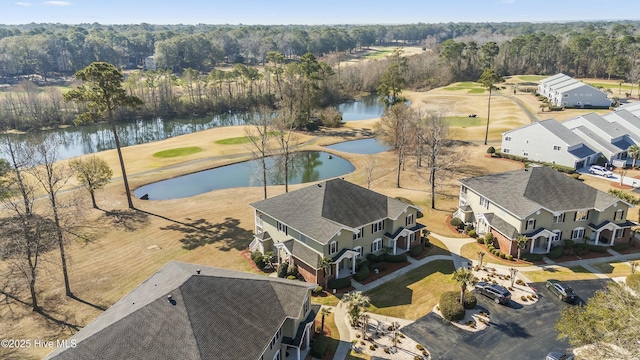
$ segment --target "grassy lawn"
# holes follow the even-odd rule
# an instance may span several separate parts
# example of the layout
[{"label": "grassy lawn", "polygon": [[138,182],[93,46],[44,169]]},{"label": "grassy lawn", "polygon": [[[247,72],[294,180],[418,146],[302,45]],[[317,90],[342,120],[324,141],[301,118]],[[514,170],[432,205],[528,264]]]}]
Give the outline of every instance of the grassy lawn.
[{"label": "grassy lawn", "polygon": [[491,263],[509,266],[516,267],[528,266],[532,264],[528,263],[518,263],[516,262],[498,258],[489,253],[486,249],[477,243],[473,243],[465,244],[461,249],[461,256],[471,260],[478,260],[478,255],[476,254],[480,251],[486,252],[483,261],[485,263]]},{"label": "grassy lawn", "polygon": [[524,81],[529,81],[534,82],[539,81],[548,77],[549,76],[531,75],[522,75],[518,76],[518,78]]},{"label": "grassy lawn", "polygon": [[469,94],[477,94],[484,93],[486,90],[483,88],[473,88],[468,91]]},{"label": "grassy lawn", "polygon": [[457,116],[453,116],[445,118],[449,121],[450,126],[462,127],[464,128],[469,127],[480,126],[486,124],[486,119],[478,117],[472,118],[473,117]]},{"label": "grassy lawn", "polygon": [[583,280],[596,279],[597,277],[592,273],[583,267],[581,266],[576,266],[572,267],[548,267],[543,270],[537,271],[526,272],[523,274],[533,282],[543,282],[549,279],[566,280]]},{"label": "grassy lawn", "polygon": [[367,293],[371,301],[370,312],[390,316],[414,320],[428,314],[438,302],[440,296],[443,292],[459,289],[451,278],[454,268],[451,261],[440,260],[432,262],[424,265],[376,288]]},{"label": "grassy lawn", "polygon": [[607,262],[595,263],[589,264],[597,269],[602,273],[611,277],[615,277],[626,276],[631,275],[631,267],[626,263],[617,261],[613,262]]},{"label": "grassy lawn", "polygon": [[152,157],[161,158],[169,158],[182,156],[186,156],[197,153],[202,151],[202,148],[198,147],[186,147],[184,148],[178,148],[166,150],[154,153]]},{"label": "grassy lawn", "polygon": [[222,139],[215,141],[216,144],[225,145],[233,145],[249,143],[251,140],[248,136],[244,136],[242,137],[238,137]]},{"label": "grassy lawn", "polygon": [[343,295],[344,294],[338,294],[334,295],[324,291],[322,296],[312,296],[311,301],[318,304],[329,306],[337,306],[338,303]]},{"label": "grassy lawn", "polygon": [[601,87],[607,89],[607,88],[613,90],[613,95],[618,95],[618,90],[621,89],[621,93],[622,95],[626,92],[624,91],[628,91],[631,89],[631,85],[623,83],[621,87],[618,83],[587,83],[587,84],[597,88]]},{"label": "grassy lawn", "polygon": [[428,256],[437,255],[444,255],[449,256],[450,254],[449,250],[446,247],[441,241],[433,237],[429,237],[429,241],[432,245],[428,250],[427,248],[428,254]]},{"label": "grassy lawn", "polygon": [[473,82],[460,82],[452,84],[451,83],[452,86],[445,87],[444,90],[454,91],[457,90],[478,90],[482,89],[484,92],[484,88],[482,88],[480,84]]},{"label": "grassy lawn", "polygon": [[382,59],[391,54],[394,50],[394,48],[382,48],[378,49],[374,49],[370,52],[362,57],[362,58],[367,59]]}]

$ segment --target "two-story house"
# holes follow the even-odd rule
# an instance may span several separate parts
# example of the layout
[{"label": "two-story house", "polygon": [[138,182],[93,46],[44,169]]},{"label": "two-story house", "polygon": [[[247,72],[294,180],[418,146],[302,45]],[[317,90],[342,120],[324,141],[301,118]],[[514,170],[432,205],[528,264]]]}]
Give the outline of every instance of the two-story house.
[{"label": "two-story house", "polygon": [[566,239],[598,245],[609,246],[629,240],[634,223],[627,220],[630,204],[587,185],[564,174],[547,167],[533,167],[533,168],[462,179],[461,183],[458,209],[454,215],[466,223],[473,223],[480,236],[490,231],[498,241],[501,251],[515,256],[517,252],[516,238],[520,235],[525,235],[530,239],[523,252],[540,253],[548,253],[553,245],[562,245]]},{"label": "two-story house", "polygon": [[317,285],[242,272],[171,261],[148,279],[108,309],[66,342],[67,346],[59,346],[47,359],[83,360],[88,359],[233,359],[282,360],[289,354],[301,360],[301,351],[309,348],[314,322],[319,306],[310,304],[311,291]]},{"label": "two-story house", "polygon": [[330,259],[331,266],[327,271],[328,278],[340,278],[349,276],[355,272],[357,259],[366,257],[368,253],[381,254],[385,246],[392,255],[407,251],[420,241],[420,230],[425,226],[416,222],[421,213],[419,208],[401,201],[378,193],[341,179],[334,179],[251,204],[254,210],[255,226],[254,239],[250,246],[251,250],[264,252],[273,251],[277,256],[279,262],[285,260],[298,266],[299,273],[309,282],[323,284],[326,279],[321,264],[323,258]]}]

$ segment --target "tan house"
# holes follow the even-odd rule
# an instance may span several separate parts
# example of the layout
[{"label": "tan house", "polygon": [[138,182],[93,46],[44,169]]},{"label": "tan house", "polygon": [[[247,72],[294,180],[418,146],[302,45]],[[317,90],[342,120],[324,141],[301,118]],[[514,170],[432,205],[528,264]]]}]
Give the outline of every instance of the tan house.
[{"label": "tan house", "polygon": [[47,357],[54,360],[119,359],[179,359],[190,360],[213,359],[234,359],[281,360],[289,354],[288,358],[301,359],[305,350],[309,348],[313,325],[319,306],[310,304],[311,291],[316,285],[300,282],[229,270],[171,261],[76,334],[70,340]]},{"label": "tan house", "polygon": [[322,258],[330,259],[331,265],[327,272],[328,279],[348,277],[354,273],[358,259],[365,258],[368,253],[381,254],[386,247],[389,254],[395,254],[406,252],[420,241],[420,231],[425,226],[416,222],[417,218],[422,216],[418,207],[367,189],[341,179],[334,179],[251,204],[254,210],[255,224],[255,232],[254,239],[250,246],[251,250],[265,252],[272,251],[276,254],[278,262],[287,261],[298,266],[298,270],[307,282],[323,284],[325,279],[321,263]]},{"label": "tan house", "polygon": [[516,238],[522,234],[530,239],[523,252],[544,254],[549,252],[553,246],[562,245],[564,240],[584,241],[590,244],[608,246],[628,241],[631,235],[631,227],[636,224],[627,220],[630,204],[618,198],[598,190],[553,169],[548,167],[535,167],[526,169],[469,178],[460,180],[459,206],[454,216],[466,223],[472,223],[478,234],[483,235],[490,231],[498,241],[502,252],[515,256],[517,252]]}]

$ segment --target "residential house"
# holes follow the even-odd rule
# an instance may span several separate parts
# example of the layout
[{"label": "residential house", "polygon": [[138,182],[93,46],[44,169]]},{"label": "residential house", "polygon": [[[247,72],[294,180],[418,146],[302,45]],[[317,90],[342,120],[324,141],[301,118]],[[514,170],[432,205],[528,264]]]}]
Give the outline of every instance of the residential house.
[{"label": "residential house", "polygon": [[154,56],[149,56],[143,59],[143,70],[153,70],[153,71],[157,70],[156,62],[155,61]]},{"label": "residential house", "polygon": [[501,152],[528,158],[534,161],[553,163],[578,169],[597,162],[601,156],[608,162],[616,166],[623,166],[630,161],[627,152],[630,145],[640,145],[640,119],[633,111],[640,113],[640,110],[636,111],[634,107],[628,107],[603,115],[592,113],[578,116],[561,123],[553,119],[549,119],[508,131],[502,134]]},{"label": "residential house", "polygon": [[607,108],[611,106],[613,102],[608,98],[606,93],[593,87],[563,74],[557,74],[553,76],[542,80],[538,87],[538,93],[548,98],[552,105],[556,106],[578,108]]},{"label": "residential house", "polygon": [[316,286],[307,283],[242,272],[171,261],[76,334],[67,343],[70,347],[60,347],[46,358],[51,360],[83,359],[184,359],[189,360],[212,359],[234,359],[279,360],[284,359],[287,353],[298,359],[303,358],[301,350],[309,348],[314,319],[320,306],[310,304],[311,290]]},{"label": "residential house", "polygon": [[534,167],[526,169],[468,178],[460,180],[459,206],[454,216],[465,222],[474,224],[478,234],[483,235],[490,232],[495,236],[502,252],[516,256],[517,252],[517,244],[514,240],[520,235],[524,235],[530,239],[522,253],[548,253],[554,245],[563,245],[563,240],[585,241],[590,244],[608,246],[628,241],[631,236],[631,227],[636,224],[626,219],[631,205],[618,198],[602,192],[549,167]]},{"label": "residential house", "polygon": [[552,163],[569,167],[580,168],[596,162],[600,154],[579,136],[554,119],[547,119],[506,132],[502,134],[502,140],[501,151],[506,154],[512,154],[536,161]]},{"label": "residential house", "polygon": [[[287,261],[297,266],[299,272],[308,282],[322,284],[326,279],[347,277],[355,272],[357,261],[370,253],[381,254],[385,246],[392,255],[410,250],[411,246],[420,242],[420,231],[425,226],[415,222],[421,214],[418,207],[364,188],[341,179],[334,179],[251,204],[254,210],[255,226],[255,235],[250,247],[252,251],[275,252],[278,262]],[[323,257],[331,260],[331,267],[325,272],[321,264]]]}]

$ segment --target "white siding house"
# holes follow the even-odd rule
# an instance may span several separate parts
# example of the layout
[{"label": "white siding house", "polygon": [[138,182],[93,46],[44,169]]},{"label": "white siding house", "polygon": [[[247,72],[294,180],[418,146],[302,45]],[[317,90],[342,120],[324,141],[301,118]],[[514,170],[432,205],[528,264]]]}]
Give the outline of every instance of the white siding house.
[{"label": "white siding house", "polygon": [[154,58],[154,56],[149,56],[144,59],[143,67],[144,65],[144,70],[153,70],[155,71],[157,69],[156,64]]},{"label": "white siding house", "polygon": [[563,74],[558,74],[541,81],[538,87],[538,93],[546,97],[550,100],[551,104],[555,106],[585,108],[607,108],[612,105],[612,101],[608,99],[606,93]]}]

